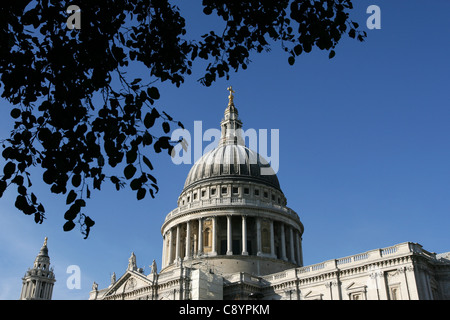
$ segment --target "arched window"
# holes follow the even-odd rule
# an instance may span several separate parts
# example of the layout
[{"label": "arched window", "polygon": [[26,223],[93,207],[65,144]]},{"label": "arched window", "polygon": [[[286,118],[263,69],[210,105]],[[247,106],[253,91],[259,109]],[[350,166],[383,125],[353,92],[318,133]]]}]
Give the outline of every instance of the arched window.
[{"label": "arched window", "polygon": [[207,247],[211,246],[211,232],[210,228],[206,228],[204,231],[203,235],[204,235],[203,244],[206,248]]}]

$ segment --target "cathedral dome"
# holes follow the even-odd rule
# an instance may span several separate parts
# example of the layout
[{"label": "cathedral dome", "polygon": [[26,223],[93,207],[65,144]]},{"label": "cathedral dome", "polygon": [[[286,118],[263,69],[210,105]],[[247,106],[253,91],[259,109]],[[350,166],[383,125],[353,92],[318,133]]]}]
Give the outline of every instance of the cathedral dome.
[{"label": "cathedral dome", "polygon": [[184,186],[184,190],[197,185],[201,182],[209,182],[220,179],[242,180],[248,182],[262,183],[281,191],[280,185],[277,177],[270,165],[261,155],[245,146],[242,131],[242,123],[238,117],[238,111],[233,102],[233,96],[230,90],[229,102],[221,122],[221,127],[222,133],[218,146],[201,157],[192,167],[186,179]]},{"label": "cathedral dome", "polygon": [[303,265],[302,259],[301,238],[304,229],[297,213],[288,207],[286,198],[281,190],[279,182],[274,170],[267,161],[255,151],[245,146],[242,129],[242,123],[238,116],[238,111],[233,101],[233,89],[229,87],[229,101],[221,123],[221,136],[217,147],[206,153],[193,165],[186,178],[183,190],[178,198],[177,207],[167,214],[161,228],[163,239],[162,273],[169,275],[181,263],[209,269],[222,274],[231,274],[237,272],[244,272],[256,275],[266,275]]},{"label": "cathedral dome", "polygon": [[185,182],[184,189],[194,186],[198,183],[227,178],[238,180],[243,180],[257,182],[273,187],[281,191],[279,182],[277,177],[267,161],[256,152],[240,144],[222,144],[202,156],[192,167]]}]

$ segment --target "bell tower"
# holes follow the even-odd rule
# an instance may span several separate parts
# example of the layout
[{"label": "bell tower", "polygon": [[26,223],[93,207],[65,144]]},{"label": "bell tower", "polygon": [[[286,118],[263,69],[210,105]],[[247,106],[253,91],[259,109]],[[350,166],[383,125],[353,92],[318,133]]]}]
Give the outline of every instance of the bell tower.
[{"label": "bell tower", "polygon": [[29,268],[22,279],[23,283],[20,300],[51,300],[54,283],[56,281],[54,276],[53,267],[50,269],[50,259],[48,254],[47,241],[47,237],[45,237],[43,245],[34,262],[33,268]]}]

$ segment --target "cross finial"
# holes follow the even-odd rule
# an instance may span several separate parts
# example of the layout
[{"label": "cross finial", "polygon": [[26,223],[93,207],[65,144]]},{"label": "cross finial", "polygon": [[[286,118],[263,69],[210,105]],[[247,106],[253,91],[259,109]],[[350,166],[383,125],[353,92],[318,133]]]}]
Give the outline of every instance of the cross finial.
[{"label": "cross finial", "polygon": [[229,104],[232,104],[233,102],[233,97],[234,99],[233,93],[235,93],[235,92],[232,88],[232,86],[230,86],[226,89],[230,92],[228,99],[229,97]]}]

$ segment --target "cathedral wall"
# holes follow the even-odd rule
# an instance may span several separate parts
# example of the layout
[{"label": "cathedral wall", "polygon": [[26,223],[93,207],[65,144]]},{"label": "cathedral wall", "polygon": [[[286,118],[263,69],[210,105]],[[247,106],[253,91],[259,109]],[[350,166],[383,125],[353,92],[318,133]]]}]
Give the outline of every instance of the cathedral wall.
[{"label": "cathedral wall", "polygon": [[221,276],[207,272],[198,269],[192,271],[190,276],[191,280],[191,300],[223,300],[223,279]]}]

